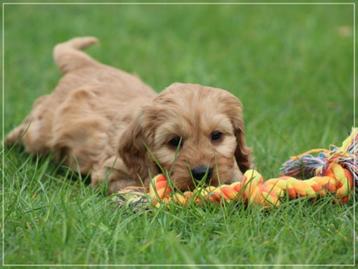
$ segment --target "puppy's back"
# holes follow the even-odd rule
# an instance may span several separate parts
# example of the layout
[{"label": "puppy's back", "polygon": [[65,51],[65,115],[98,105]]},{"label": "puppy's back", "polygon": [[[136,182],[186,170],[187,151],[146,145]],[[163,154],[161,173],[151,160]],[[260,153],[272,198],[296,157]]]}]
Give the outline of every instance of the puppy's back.
[{"label": "puppy's back", "polygon": [[118,69],[102,64],[80,50],[98,42],[95,37],[78,37],[55,46],[53,53],[55,62],[60,69],[63,75],[55,89],[51,94],[38,98],[35,102],[31,112],[20,125],[12,130],[5,139],[6,145],[18,143],[24,145],[27,152],[34,154],[44,154],[51,151],[62,158],[71,155],[80,162],[69,166],[75,168],[78,163],[81,172],[85,173],[91,170],[94,165],[99,162],[103,154],[110,155],[114,152],[115,136],[118,129],[123,129],[134,112],[142,104],[150,102],[156,95],[154,91],[137,77]]}]

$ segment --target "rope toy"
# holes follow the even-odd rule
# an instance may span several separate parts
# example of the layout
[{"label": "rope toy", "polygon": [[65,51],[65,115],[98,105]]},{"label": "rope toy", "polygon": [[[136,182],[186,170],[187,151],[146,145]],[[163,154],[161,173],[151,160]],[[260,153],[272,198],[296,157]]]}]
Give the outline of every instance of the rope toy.
[{"label": "rope toy", "polygon": [[358,156],[358,128],[353,128],[351,134],[343,143],[341,147],[331,146],[330,150],[324,149],[314,149],[292,157],[284,163],[281,169],[281,175],[276,178],[269,179],[265,181],[262,175],[253,169],[246,171],[242,181],[216,187],[211,186],[204,188],[198,188],[191,192],[188,191],[183,193],[173,191],[166,177],[162,174],[155,176],[152,180],[148,194],[152,204],[157,207],[163,204],[167,204],[173,202],[182,205],[187,205],[191,200],[199,204],[205,201],[219,203],[225,201],[241,201],[251,204],[255,204],[266,207],[273,206],[279,206],[282,198],[285,197],[292,199],[303,197],[310,198],[316,198],[324,196],[329,193],[333,194],[338,202],[345,203],[349,201],[354,179],[356,187],[358,184],[358,166],[356,161]]}]

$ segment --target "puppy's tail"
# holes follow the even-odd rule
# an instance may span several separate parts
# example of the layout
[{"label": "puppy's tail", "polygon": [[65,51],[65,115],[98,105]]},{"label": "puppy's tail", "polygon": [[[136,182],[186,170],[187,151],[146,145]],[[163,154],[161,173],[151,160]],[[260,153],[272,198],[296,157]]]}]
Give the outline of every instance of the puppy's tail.
[{"label": "puppy's tail", "polygon": [[82,67],[97,63],[95,60],[80,50],[98,42],[98,40],[94,37],[78,37],[70,40],[66,42],[58,44],[54,47],[53,54],[54,59],[59,68],[64,74],[73,70],[78,69]]}]

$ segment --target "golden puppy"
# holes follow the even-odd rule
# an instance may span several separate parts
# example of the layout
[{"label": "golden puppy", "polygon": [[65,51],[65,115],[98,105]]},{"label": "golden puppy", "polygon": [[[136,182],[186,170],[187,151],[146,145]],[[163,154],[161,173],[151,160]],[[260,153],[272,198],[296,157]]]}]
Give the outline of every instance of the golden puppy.
[{"label": "golden puppy", "polygon": [[129,187],[141,186],[148,187],[150,177],[165,169],[169,172],[174,185],[181,190],[193,189],[197,181],[206,181],[213,185],[240,180],[242,173],[250,167],[250,150],[245,146],[242,107],[237,98],[225,90],[193,84],[174,83],[158,95],[137,77],[117,69],[99,63],[80,50],[96,42],[94,37],[79,37],[58,45],[54,49],[54,60],[64,75],[55,90],[50,94],[37,99],[30,114],[26,117],[22,124],[9,133],[5,144],[22,143],[28,152],[34,154],[53,153],[56,158],[65,161],[68,166],[82,173],[91,174],[91,181],[93,185],[108,178],[110,193]]}]

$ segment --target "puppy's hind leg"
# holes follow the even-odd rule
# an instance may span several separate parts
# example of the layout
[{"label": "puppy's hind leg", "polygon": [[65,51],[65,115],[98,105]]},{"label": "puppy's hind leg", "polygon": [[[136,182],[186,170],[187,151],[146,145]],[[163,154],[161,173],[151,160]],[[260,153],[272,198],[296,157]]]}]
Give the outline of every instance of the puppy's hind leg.
[{"label": "puppy's hind leg", "polygon": [[7,146],[14,145],[12,144],[17,144],[21,142],[21,137],[23,136],[25,127],[24,124],[21,124],[15,128],[5,137],[4,144]]},{"label": "puppy's hind leg", "polygon": [[97,64],[95,60],[85,53],[80,50],[99,42],[95,37],[78,37],[70,40],[66,42],[56,45],[53,51],[53,55],[55,62],[64,74],[76,69],[90,65]]},{"label": "puppy's hind leg", "polygon": [[41,96],[35,101],[33,105],[33,109],[30,114],[26,116],[22,123],[16,127],[5,137],[4,144],[8,146],[15,144],[20,144],[24,145],[27,152],[35,154],[36,153],[47,153],[49,149],[48,144],[49,137],[51,136],[51,127],[50,120],[52,113],[51,109],[47,109],[52,106],[47,104],[48,100],[49,100],[48,96]]}]

